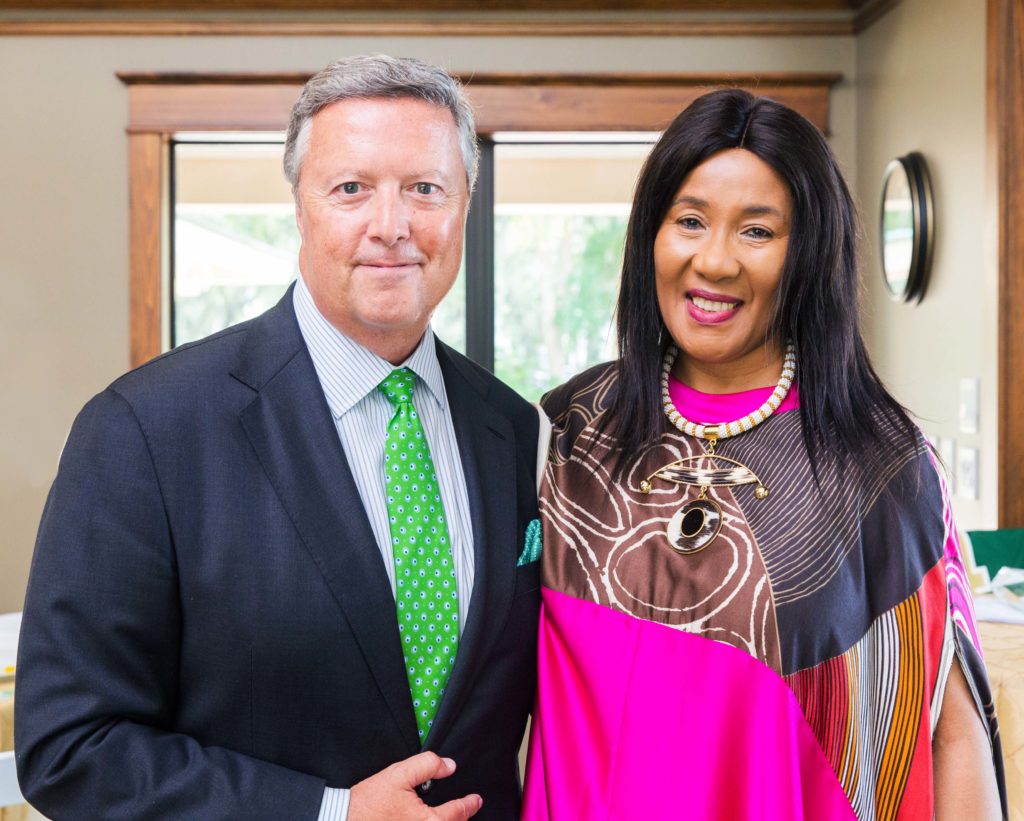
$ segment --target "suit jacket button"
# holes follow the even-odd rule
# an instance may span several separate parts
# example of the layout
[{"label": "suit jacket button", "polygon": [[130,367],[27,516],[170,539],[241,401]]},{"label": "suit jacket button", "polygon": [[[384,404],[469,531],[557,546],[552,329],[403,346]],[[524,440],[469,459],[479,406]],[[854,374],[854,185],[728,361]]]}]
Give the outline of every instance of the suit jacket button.
[{"label": "suit jacket button", "polygon": [[419,785],[417,789],[422,794],[426,794],[431,790],[433,783],[432,779],[428,779],[428,780]]}]

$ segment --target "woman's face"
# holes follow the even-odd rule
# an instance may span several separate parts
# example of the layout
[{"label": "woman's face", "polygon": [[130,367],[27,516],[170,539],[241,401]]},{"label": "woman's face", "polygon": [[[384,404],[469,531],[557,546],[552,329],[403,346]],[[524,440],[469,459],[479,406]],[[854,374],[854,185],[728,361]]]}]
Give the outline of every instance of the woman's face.
[{"label": "woman's face", "polygon": [[792,220],[792,203],[788,187],[770,166],[745,149],[729,149],[714,155],[690,172],[675,195],[654,242],[657,299],[665,326],[681,352],[674,369],[675,375],[695,388],[715,392],[754,388],[777,381],[781,350],[766,347],[766,338],[785,257]]}]

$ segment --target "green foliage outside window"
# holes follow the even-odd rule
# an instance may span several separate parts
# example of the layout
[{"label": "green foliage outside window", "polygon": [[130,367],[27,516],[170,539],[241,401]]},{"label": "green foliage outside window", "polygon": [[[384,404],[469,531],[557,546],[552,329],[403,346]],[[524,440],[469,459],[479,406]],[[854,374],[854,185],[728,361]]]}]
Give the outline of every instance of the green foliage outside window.
[{"label": "green foliage outside window", "polygon": [[626,215],[553,213],[497,214],[495,220],[495,373],[531,401],[577,372],[615,356],[613,314],[618,287],[626,225]]},{"label": "green foliage outside window", "polygon": [[[498,213],[495,218],[495,370],[498,376],[532,401],[573,374],[614,355],[613,309],[617,291],[626,219],[625,215],[555,213]],[[179,213],[174,312],[175,344],[183,344],[255,316],[275,304],[297,272],[298,234],[291,213],[199,212]],[[465,350],[465,277],[463,272],[432,320],[438,336],[457,349]]]},{"label": "green foliage outside window", "polygon": [[300,243],[293,216],[289,213],[261,213],[201,211],[177,214],[176,267],[174,305],[174,343],[178,345],[201,338],[231,325],[256,316],[275,304],[298,273],[297,256]]}]

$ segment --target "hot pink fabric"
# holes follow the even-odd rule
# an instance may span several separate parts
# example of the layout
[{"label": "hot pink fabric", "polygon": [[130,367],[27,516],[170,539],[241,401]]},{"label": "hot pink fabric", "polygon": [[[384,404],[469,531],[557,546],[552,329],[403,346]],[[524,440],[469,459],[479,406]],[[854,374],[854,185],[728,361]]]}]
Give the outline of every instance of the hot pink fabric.
[{"label": "hot pink fabric", "polygon": [[533,720],[522,818],[526,821],[671,821],[751,821],[761,819],[832,821],[854,819],[853,811],[791,691],[774,671],[737,649],[544,588],[539,644],[539,692]]},{"label": "hot pink fabric", "polygon": [[[698,423],[714,423],[729,422],[739,419],[757,409],[772,395],[775,385],[737,393],[721,394],[709,394],[698,391],[670,376],[668,385],[670,397],[678,410],[688,420]],[[780,413],[796,409],[800,406],[797,388],[794,383],[776,413]]]}]

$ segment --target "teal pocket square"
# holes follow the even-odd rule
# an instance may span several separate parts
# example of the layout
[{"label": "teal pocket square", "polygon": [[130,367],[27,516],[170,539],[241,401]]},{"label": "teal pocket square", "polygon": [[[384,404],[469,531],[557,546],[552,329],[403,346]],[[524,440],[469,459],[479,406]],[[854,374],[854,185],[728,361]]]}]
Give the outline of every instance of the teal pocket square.
[{"label": "teal pocket square", "polygon": [[525,531],[525,545],[523,551],[517,561],[517,566],[523,566],[538,560],[541,556],[542,548],[541,524],[539,519],[534,519],[529,522]]}]

